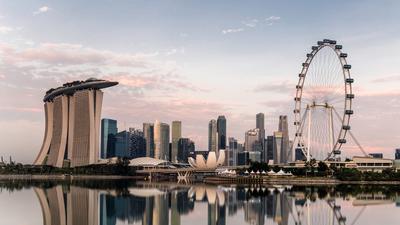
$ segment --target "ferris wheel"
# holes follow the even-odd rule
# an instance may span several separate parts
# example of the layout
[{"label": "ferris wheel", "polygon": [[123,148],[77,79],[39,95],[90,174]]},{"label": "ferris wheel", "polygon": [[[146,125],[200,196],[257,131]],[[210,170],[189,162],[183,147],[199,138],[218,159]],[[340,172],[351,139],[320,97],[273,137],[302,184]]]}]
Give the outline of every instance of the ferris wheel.
[{"label": "ferris wheel", "polygon": [[347,62],[347,53],[342,53],[342,45],[338,45],[334,40],[325,39],[322,41],[318,41],[316,46],[312,46],[312,51],[307,54],[307,58],[302,65],[302,68],[296,88],[295,105],[294,113],[295,117],[294,123],[296,130],[294,141],[292,148],[301,149],[308,162],[312,158],[319,160],[325,160],[340,157],[342,145],[346,143],[346,135],[350,130],[350,118],[353,114],[352,103],[354,96],[352,86],[354,80],[350,75],[351,66]]}]

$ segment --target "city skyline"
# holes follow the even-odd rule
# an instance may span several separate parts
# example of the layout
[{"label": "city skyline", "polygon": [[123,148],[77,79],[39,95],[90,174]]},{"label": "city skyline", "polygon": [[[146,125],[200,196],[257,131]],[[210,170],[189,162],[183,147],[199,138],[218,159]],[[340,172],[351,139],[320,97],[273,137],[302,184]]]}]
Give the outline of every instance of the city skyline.
[{"label": "city skyline", "polygon": [[[244,141],[244,132],[255,127],[254,115],[259,112],[265,113],[265,135],[271,135],[278,130],[279,115],[288,115],[289,134],[293,135],[292,116],[295,85],[305,55],[318,39],[329,38],[338,40],[349,55],[348,60],[353,65],[352,74],[354,78],[355,112],[352,128],[357,138],[368,152],[383,152],[385,157],[393,158],[395,149],[399,147],[399,121],[396,114],[400,106],[400,94],[397,89],[400,79],[397,68],[400,58],[396,55],[400,47],[397,37],[400,31],[396,23],[400,18],[396,10],[400,3],[395,1],[377,2],[353,2],[341,1],[334,5],[327,2],[290,2],[292,7],[285,7],[289,2],[257,1],[252,4],[220,2],[200,5],[196,2],[152,4],[144,1],[115,4],[105,1],[85,7],[78,1],[45,3],[37,1],[32,1],[23,5],[13,2],[1,2],[0,21],[0,126],[8,129],[1,129],[0,138],[2,144],[0,155],[6,157],[11,156],[18,161],[31,164],[41,146],[45,125],[42,101],[43,93],[48,89],[76,79],[81,80],[93,77],[118,81],[121,85],[105,91],[102,118],[112,118],[120,121],[120,126],[141,128],[143,122],[159,120],[169,124],[176,120],[183,121],[182,136],[195,141],[197,149],[207,149],[208,142],[207,125],[210,119],[225,114],[227,122],[227,137],[235,137],[240,142]],[[359,153],[353,143],[347,143],[344,151]],[[20,137],[24,137],[24,142],[19,141]]]}]

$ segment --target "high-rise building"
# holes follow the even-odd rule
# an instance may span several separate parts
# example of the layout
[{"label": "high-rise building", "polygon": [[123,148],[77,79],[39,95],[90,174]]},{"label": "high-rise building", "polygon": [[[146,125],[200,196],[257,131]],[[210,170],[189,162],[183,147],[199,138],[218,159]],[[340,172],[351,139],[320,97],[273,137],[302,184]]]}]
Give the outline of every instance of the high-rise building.
[{"label": "high-rise building", "polygon": [[115,147],[116,141],[115,137],[118,131],[117,128],[117,121],[112,119],[106,119],[106,118],[101,120],[101,158],[105,159],[111,157],[116,154],[115,153]]},{"label": "high-rise building", "polygon": [[188,138],[180,138],[178,141],[177,161],[183,163],[188,163],[188,158],[190,154],[190,153],[195,152],[195,145],[193,141],[192,141]]},{"label": "high-rise building", "polygon": [[292,160],[292,154],[289,154],[290,148],[289,140],[288,125],[287,116],[285,115],[281,115],[279,118],[279,129],[278,131],[282,132],[282,139],[281,158],[281,162],[279,163],[285,163],[285,164]]},{"label": "high-rise building", "polygon": [[274,159],[274,136],[267,136],[266,141],[265,139],[266,155],[265,162],[267,162]]},{"label": "high-rise building", "polygon": [[45,133],[43,143],[39,153],[34,162],[35,166],[44,164],[57,167],[63,167],[67,161],[73,167],[97,163],[100,156],[99,146],[101,110],[102,105],[103,93],[100,89],[110,87],[118,84],[118,82],[113,82],[91,78],[84,81],[75,81],[70,83],[66,83],[61,87],[48,90],[43,98],[46,121]]},{"label": "high-rise building", "polygon": [[263,151],[262,149],[262,145],[260,141],[260,130],[257,128],[249,130],[245,134],[245,150],[250,152],[253,151],[257,151],[261,153]]},{"label": "high-rise building", "polygon": [[171,160],[172,162],[176,162],[178,159],[177,160],[178,150],[178,142],[181,137],[182,137],[181,128],[181,121],[172,121],[172,135],[171,154]]},{"label": "high-rise building", "polygon": [[144,137],[144,133],[141,130],[133,128],[130,128],[129,131],[129,158],[133,158],[144,157],[146,156],[146,141]]},{"label": "high-rise building", "polygon": [[120,131],[122,132],[118,132],[115,137],[116,141],[115,148],[116,150],[114,155],[110,155],[110,157],[118,157],[122,158],[125,157],[129,157],[129,136],[130,138],[129,132],[125,131]]},{"label": "high-rise building", "polygon": [[146,143],[146,156],[149,157],[154,157],[154,124],[152,123],[143,123],[143,132]]},{"label": "high-rise building", "polygon": [[400,160],[400,148],[399,148],[395,150],[395,158],[396,160]]},{"label": "high-rise building", "polygon": [[154,157],[158,159],[169,160],[169,136],[170,138],[169,129],[170,129],[168,124],[164,123],[160,123],[159,121],[156,121],[154,125],[154,140],[155,146]]},{"label": "high-rise building", "polygon": [[224,115],[220,115],[219,117],[218,115],[217,124],[218,142],[218,148],[217,150],[221,149],[225,149],[226,147],[227,131],[226,130],[226,119]]},{"label": "high-rise building", "polygon": [[265,145],[265,117],[264,113],[260,113],[256,114],[256,128],[258,128],[260,132],[260,140],[259,140],[262,145],[263,150],[265,151],[266,146]]},{"label": "high-rise building", "polygon": [[283,133],[278,131],[279,132],[274,132],[273,141],[273,158],[274,164],[278,164],[282,163],[282,153],[283,137]]},{"label": "high-rise building", "polygon": [[213,119],[209,122],[208,133],[208,150],[216,152],[217,150],[217,121]]},{"label": "high-rise building", "polygon": [[235,138],[231,137],[228,140],[228,146],[229,146],[226,152],[226,165],[229,166],[237,166],[237,162],[238,146],[238,142]]}]

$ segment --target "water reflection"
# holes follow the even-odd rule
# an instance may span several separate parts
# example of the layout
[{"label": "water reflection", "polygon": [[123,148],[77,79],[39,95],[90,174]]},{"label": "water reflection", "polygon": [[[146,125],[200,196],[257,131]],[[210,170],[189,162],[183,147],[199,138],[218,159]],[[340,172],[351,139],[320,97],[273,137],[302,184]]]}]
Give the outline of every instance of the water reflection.
[{"label": "water reflection", "polygon": [[[311,188],[301,187],[285,187],[281,186],[269,187],[254,186],[250,187],[194,185],[160,184],[139,183],[115,188],[99,186],[73,185],[67,184],[33,188],[40,203],[43,216],[43,225],[115,225],[122,222],[126,224],[161,225],[167,224],[174,225],[183,224],[182,217],[188,217],[192,224],[199,224],[220,225],[233,224],[227,220],[231,218],[237,224],[250,224],[259,225],[263,224],[286,225],[334,225],[355,224],[367,206],[394,204],[400,205],[400,196],[398,190],[377,188],[378,190],[347,186],[341,187],[315,187]],[[352,212],[344,210],[343,206],[351,208]],[[198,207],[203,204],[206,208]],[[351,215],[349,219],[347,214]]]}]

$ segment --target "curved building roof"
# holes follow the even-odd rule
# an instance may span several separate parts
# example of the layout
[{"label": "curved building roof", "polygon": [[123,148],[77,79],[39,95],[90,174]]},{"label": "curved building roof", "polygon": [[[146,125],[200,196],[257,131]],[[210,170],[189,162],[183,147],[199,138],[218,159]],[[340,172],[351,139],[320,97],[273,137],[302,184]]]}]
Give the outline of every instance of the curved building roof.
[{"label": "curved building roof", "polygon": [[56,89],[53,88],[47,91],[45,95],[43,100],[44,102],[51,101],[56,97],[60,95],[69,94],[73,94],[77,91],[79,90],[90,89],[100,89],[110,87],[118,84],[118,82],[108,81],[94,78],[90,78],[84,81],[75,81],[63,84],[63,86],[55,88]]},{"label": "curved building roof", "polygon": [[141,157],[139,158],[135,158],[131,160],[130,161],[129,165],[132,166],[156,166],[164,164],[170,164],[170,162],[165,160],[157,159],[149,157]]}]

